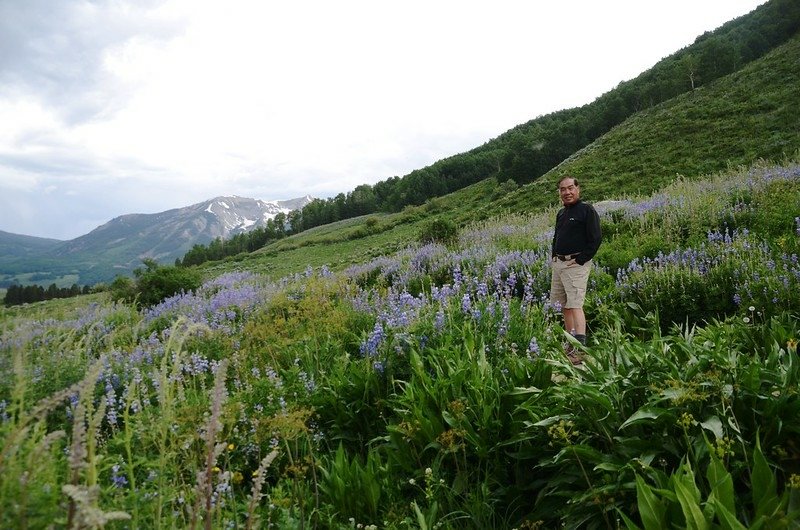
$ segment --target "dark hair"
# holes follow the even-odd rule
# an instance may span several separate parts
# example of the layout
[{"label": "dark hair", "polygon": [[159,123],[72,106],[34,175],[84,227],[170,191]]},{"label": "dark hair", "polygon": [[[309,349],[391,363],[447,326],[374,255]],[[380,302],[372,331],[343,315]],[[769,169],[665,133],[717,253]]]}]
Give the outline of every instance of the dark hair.
[{"label": "dark hair", "polygon": [[566,175],[561,177],[557,184],[557,189],[560,188],[560,185],[563,181],[567,179],[571,179],[573,180],[573,184],[577,187],[579,187],[579,183],[577,178],[574,177],[569,175]]}]

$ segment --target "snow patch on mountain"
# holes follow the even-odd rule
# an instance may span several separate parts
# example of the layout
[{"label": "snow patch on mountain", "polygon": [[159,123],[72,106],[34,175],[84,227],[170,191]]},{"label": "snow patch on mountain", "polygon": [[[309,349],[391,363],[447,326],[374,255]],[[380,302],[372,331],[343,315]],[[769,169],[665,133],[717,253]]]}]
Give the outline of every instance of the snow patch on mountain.
[{"label": "snow patch on mountain", "polygon": [[[217,197],[205,203],[200,203],[205,207],[202,211],[213,215],[216,219],[208,228],[206,232],[210,238],[220,237],[225,238],[263,226],[270,220],[281,214],[288,215],[291,211],[299,209],[315,199],[309,195],[304,197],[294,199],[269,201],[232,196]],[[187,209],[193,209],[190,205]]]}]

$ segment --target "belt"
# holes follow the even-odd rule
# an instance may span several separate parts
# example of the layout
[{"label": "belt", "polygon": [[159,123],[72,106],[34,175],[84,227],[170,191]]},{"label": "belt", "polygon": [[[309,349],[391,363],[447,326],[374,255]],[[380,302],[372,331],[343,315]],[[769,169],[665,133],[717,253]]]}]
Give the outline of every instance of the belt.
[{"label": "belt", "polygon": [[576,254],[564,255],[556,254],[553,258],[563,262],[564,261],[568,261],[576,258],[579,254],[580,253],[574,253]]}]

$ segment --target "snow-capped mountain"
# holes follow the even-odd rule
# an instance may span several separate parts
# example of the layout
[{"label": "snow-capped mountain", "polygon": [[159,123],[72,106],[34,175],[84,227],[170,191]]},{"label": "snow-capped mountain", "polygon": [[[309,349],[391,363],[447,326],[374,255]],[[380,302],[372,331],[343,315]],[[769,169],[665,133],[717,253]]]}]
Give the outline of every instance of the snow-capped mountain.
[{"label": "snow-capped mountain", "polygon": [[[226,238],[264,226],[279,213],[288,214],[293,210],[301,208],[313,200],[310,196],[281,201],[268,201],[234,196],[218,197],[189,206],[152,214],[127,214],[115,218],[84,235],[62,243],[54,240],[35,241],[37,251],[14,255],[0,256],[0,263],[5,271],[33,272],[60,277],[70,271],[79,275],[79,284],[110,280],[119,274],[126,274],[142,264],[142,259],[151,258],[161,263],[170,264],[197,244],[206,244],[217,238]],[[17,239],[32,240],[36,238],[6,234],[15,248],[22,248]]]},{"label": "snow-capped mountain", "polygon": [[245,232],[260,226],[264,226],[269,219],[273,219],[279,213],[289,214],[292,210],[301,208],[313,200],[310,196],[283,201],[265,201],[231,196],[229,197],[219,197],[198,205],[187,207],[187,209],[192,209],[198,206],[206,205],[204,212],[214,215],[219,223],[217,228],[222,231],[216,237],[226,238],[237,233]]},{"label": "snow-capped mountain", "polygon": [[129,214],[115,218],[85,235],[67,242],[57,250],[59,256],[88,252],[100,254],[113,252],[117,249],[125,249],[124,258],[117,266],[139,265],[142,258],[151,258],[161,262],[170,262],[181,257],[195,244],[205,244],[217,238],[228,238],[235,234],[245,232],[264,225],[280,213],[288,214],[293,208],[287,208],[286,203],[299,208],[314,199],[307,197],[285,201],[268,201],[232,196],[214,198],[197,204],[153,214]]}]

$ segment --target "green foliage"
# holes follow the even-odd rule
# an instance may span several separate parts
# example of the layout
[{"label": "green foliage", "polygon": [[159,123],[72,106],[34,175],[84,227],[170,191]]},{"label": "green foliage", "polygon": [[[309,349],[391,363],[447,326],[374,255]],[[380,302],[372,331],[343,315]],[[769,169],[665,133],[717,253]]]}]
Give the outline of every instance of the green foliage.
[{"label": "green foliage", "polygon": [[[655,473],[658,487],[651,486],[637,474],[636,483],[639,515],[645,530],[675,527],[697,529],[733,529],[738,530],[768,528],[795,528],[800,520],[800,512],[794,509],[800,501],[800,491],[791,487],[778,494],[776,477],[757,441],[752,455],[751,476],[752,498],[748,504],[748,517],[739,517],[744,510],[743,502],[735,500],[732,475],[726,469],[717,451],[709,446],[709,462],[704,483],[699,484],[690,462],[685,462],[667,478],[663,473]],[[629,530],[636,530],[640,528],[623,513],[623,517]]]},{"label": "green foliage", "polygon": [[195,244],[184,256],[182,260],[176,260],[176,266],[190,266],[199,265],[208,261],[214,261],[232,257],[247,252],[254,252],[271,242],[279,240],[288,235],[285,226],[287,222],[286,215],[282,212],[267,221],[264,227],[258,227],[253,230],[235,235],[229,239],[217,238],[207,245]]},{"label": "green foliage", "polygon": [[189,292],[199,287],[201,283],[201,275],[197,270],[180,268],[172,266],[156,266],[152,263],[146,263],[147,269],[136,276],[137,296],[138,302],[144,306],[153,305],[168,297],[181,292]]},{"label": "green foliage", "polygon": [[89,294],[90,290],[86,285],[82,290],[76,283],[68,288],[59,288],[54,282],[46,289],[40,285],[29,285],[23,286],[16,284],[12,284],[5,290],[4,299],[4,303],[7,307],[21,304],[54,299],[57,298],[65,298],[77,296],[81,294]]},{"label": "green foliage", "polygon": [[357,454],[351,461],[341,445],[332,455],[321,463],[322,479],[320,483],[320,488],[327,503],[339,514],[342,524],[349,518],[353,518],[358,521],[377,521],[382,493],[388,489],[386,470],[377,451],[368,451],[365,463]]},{"label": "green foliage", "polygon": [[440,217],[436,217],[428,221],[422,228],[419,235],[419,241],[424,244],[431,243],[440,243],[445,245],[452,244],[457,240],[458,234],[458,227],[454,222],[448,219]]},{"label": "green foliage", "polygon": [[118,276],[110,286],[110,292],[113,300],[131,303],[135,302],[141,306],[147,307],[157,304],[166,298],[182,292],[189,292],[195,290],[201,285],[202,277],[198,269],[172,266],[160,266],[153,260],[144,260],[145,269],[138,269],[134,270],[135,280],[126,277]]},{"label": "green foliage", "polygon": [[495,189],[492,194],[492,198],[495,199],[502,197],[518,189],[518,184],[512,179],[508,179],[503,182],[497,185]]},{"label": "green foliage", "polygon": [[136,284],[132,278],[124,276],[117,276],[109,287],[109,292],[113,300],[120,301],[133,302],[136,298],[137,293],[136,288]]}]

